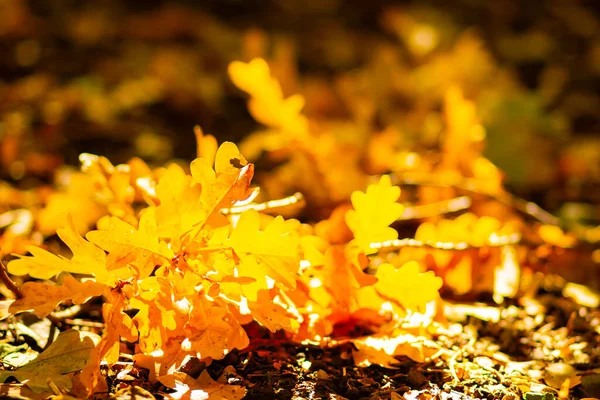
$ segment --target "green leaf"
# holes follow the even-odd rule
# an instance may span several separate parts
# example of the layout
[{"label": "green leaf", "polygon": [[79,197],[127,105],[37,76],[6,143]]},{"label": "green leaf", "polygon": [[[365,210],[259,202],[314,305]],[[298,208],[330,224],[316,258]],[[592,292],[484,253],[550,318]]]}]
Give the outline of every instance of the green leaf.
[{"label": "green leaf", "polygon": [[524,394],[524,400],[555,400],[555,396],[551,393],[528,392]]},{"label": "green leaf", "polygon": [[14,371],[0,371],[0,382],[4,382],[7,378],[12,376],[35,392],[40,393],[49,390],[47,383],[48,379],[52,380],[58,387],[70,389],[72,385],[70,378],[67,374],[83,369],[89,362],[92,351],[100,340],[99,336],[93,333],[71,330],[61,333],[49,347],[34,360]]}]

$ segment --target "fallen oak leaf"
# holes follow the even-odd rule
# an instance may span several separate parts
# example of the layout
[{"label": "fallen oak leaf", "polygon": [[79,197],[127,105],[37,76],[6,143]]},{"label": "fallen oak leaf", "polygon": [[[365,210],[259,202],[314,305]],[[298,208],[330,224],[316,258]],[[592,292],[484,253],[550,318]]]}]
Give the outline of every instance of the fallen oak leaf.
[{"label": "fallen oak leaf", "polygon": [[[417,336],[407,333],[401,333],[396,335],[384,334],[376,334],[365,337],[346,340],[352,342],[357,350],[353,351],[353,357],[356,365],[362,367],[366,367],[373,364],[377,364],[391,369],[397,361],[394,357],[399,356],[406,356],[417,362],[424,362],[431,359],[440,352],[440,346],[433,341],[424,337]],[[330,345],[335,345],[343,343],[345,341],[333,341]]]},{"label": "fallen oak leaf", "polygon": [[157,232],[157,226],[155,214],[155,208],[149,207],[141,216],[138,229],[116,217],[111,217],[109,224],[106,230],[97,230],[88,232],[86,236],[87,240],[109,253],[107,257],[107,263],[112,270],[124,267],[129,263],[134,262],[140,270],[140,276],[144,277],[150,274],[151,269],[147,268],[150,261],[153,255],[169,260],[173,257],[173,253],[165,243],[159,239]]},{"label": "fallen oak leaf", "polygon": [[421,272],[419,264],[415,261],[411,261],[398,268],[386,263],[379,266],[376,275],[378,279],[374,286],[375,290],[383,297],[397,303],[406,310],[412,310],[417,311],[424,310],[427,303],[439,297],[439,290],[443,283],[442,279],[438,277],[431,271]]},{"label": "fallen oak leaf", "polygon": [[254,173],[254,166],[247,162],[233,143],[225,142],[219,148],[214,156],[214,170],[209,160],[198,158],[193,161],[190,166],[191,176],[187,175],[182,168],[174,164],[166,168],[156,187],[156,193],[160,203],[157,207],[156,214],[158,229],[160,237],[171,239],[171,248],[177,251],[188,246],[199,238],[206,224],[213,228],[228,225],[228,220],[220,213],[221,209],[230,207],[238,201],[247,199],[253,193],[248,189]]},{"label": "fallen oak leaf", "polygon": [[175,389],[174,393],[165,394],[166,399],[185,400],[238,400],[243,398],[246,394],[246,390],[243,386],[223,384],[213,380],[210,376],[207,370],[204,370],[197,380],[182,372],[176,372],[173,374],[160,377],[157,379],[166,386],[170,388]]},{"label": "fallen oak leaf", "polygon": [[83,369],[80,375],[80,380],[88,391],[88,396],[92,392],[105,387],[105,383],[100,373],[100,365],[102,360],[106,360],[110,364],[115,363],[119,356],[119,341],[121,337],[132,342],[137,339],[138,333],[129,316],[124,313],[125,299],[124,295],[118,291],[114,290],[107,294],[107,302],[103,304],[102,311],[105,328],[103,335],[93,350],[89,355],[89,361]]},{"label": "fallen oak leaf", "polygon": [[[253,259],[267,268],[269,277],[289,288],[295,288],[296,282],[296,275],[298,268],[298,254],[299,240],[296,234],[287,230],[283,217],[276,217],[264,229],[260,231],[260,217],[258,212],[254,210],[249,210],[241,214],[237,224],[223,245],[232,248],[240,259],[242,264],[246,261],[252,263]],[[258,281],[265,281],[265,275],[260,276],[250,276]]]},{"label": "fallen oak leaf", "polygon": [[33,311],[38,318],[43,318],[50,314],[62,301],[71,300],[75,305],[85,303],[89,298],[102,295],[108,288],[106,285],[92,281],[80,282],[67,273],[59,275],[58,284],[51,282],[26,282],[21,289],[23,297],[12,302],[8,309],[11,314],[27,311]]},{"label": "fallen oak leaf", "polygon": [[14,377],[36,393],[41,393],[49,390],[47,379],[50,378],[58,387],[70,389],[72,385],[71,379],[67,374],[82,370],[90,361],[90,355],[100,340],[99,336],[90,332],[69,330],[60,333],[53,343],[33,361],[13,371],[0,371],[0,382],[4,382],[9,377]]},{"label": "fallen oak leaf", "polygon": [[259,301],[251,303],[248,306],[254,319],[263,325],[272,332],[282,329],[288,332],[297,332],[300,324],[286,309],[279,304],[269,301],[268,296],[262,299],[259,294]]},{"label": "fallen oak leaf", "polygon": [[22,256],[18,259],[8,263],[7,268],[11,274],[19,276],[28,274],[32,277],[40,279],[49,279],[61,272],[66,272],[92,275],[96,275],[100,278],[108,279],[106,276],[106,257],[104,251],[93,244],[83,239],[76,229],[72,216],[69,215],[66,227],[57,230],[57,234],[65,244],[69,247],[73,254],[73,256],[70,260],[64,257],[55,255],[43,249],[31,245],[26,248],[33,256]]},{"label": "fallen oak leaf", "polygon": [[247,199],[252,193],[249,189],[250,183],[254,174],[254,166],[245,159],[235,144],[230,142],[224,142],[218,149],[215,156],[214,170],[206,160],[199,158],[193,161],[190,166],[193,184],[199,183],[202,188],[200,199],[201,208],[206,211],[203,219],[195,222],[191,237],[193,237],[206,223],[214,227],[224,225],[227,221],[219,211],[223,208],[228,208],[238,201]]},{"label": "fallen oak leaf", "polygon": [[366,192],[354,191],[351,196],[351,201],[354,208],[346,212],[345,220],[349,228],[353,232],[356,244],[367,254],[371,254],[377,251],[369,246],[372,243],[398,239],[398,232],[389,226],[399,218],[402,214],[404,209],[403,205],[397,202],[400,195],[400,188],[391,184],[391,178],[387,175],[383,175],[377,184],[369,185]]}]

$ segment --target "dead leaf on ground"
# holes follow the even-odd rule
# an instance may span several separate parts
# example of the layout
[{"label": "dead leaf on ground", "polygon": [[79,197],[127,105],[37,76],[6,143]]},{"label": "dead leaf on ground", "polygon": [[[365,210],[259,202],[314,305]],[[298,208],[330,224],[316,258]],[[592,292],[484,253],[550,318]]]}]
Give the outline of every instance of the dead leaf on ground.
[{"label": "dead leaf on ground", "polygon": [[0,371],[0,381],[4,382],[8,377],[13,377],[29,387],[35,393],[50,391],[46,380],[51,379],[58,387],[68,389],[72,387],[71,379],[67,374],[81,370],[88,364],[91,353],[101,338],[96,334],[74,330],[70,330],[61,333],[51,345],[33,361],[13,371]]}]

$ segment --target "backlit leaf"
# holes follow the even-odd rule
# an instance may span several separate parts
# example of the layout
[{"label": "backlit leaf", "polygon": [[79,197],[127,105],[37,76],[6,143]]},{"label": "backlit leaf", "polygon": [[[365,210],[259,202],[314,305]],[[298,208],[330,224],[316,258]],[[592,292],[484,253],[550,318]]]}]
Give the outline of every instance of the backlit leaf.
[{"label": "backlit leaf", "polygon": [[403,206],[397,202],[400,195],[400,187],[392,186],[390,176],[384,175],[377,184],[369,185],[366,192],[354,191],[351,197],[353,208],[346,213],[346,223],[353,233],[357,244],[366,254],[371,254],[375,251],[370,248],[370,244],[374,242],[380,242],[397,239],[398,235],[394,229],[388,226],[399,218],[403,211]]}]

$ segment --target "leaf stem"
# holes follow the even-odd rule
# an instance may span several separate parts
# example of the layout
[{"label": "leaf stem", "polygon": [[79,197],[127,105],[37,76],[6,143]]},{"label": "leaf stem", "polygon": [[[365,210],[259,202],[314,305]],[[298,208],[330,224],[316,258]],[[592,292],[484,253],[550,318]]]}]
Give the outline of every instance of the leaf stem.
[{"label": "leaf stem", "polygon": [[18,299],[23,297],[23,295],[19,287],[8,275],[7,270],[5,265],[0,260],[0,281],[5,284],[5,285],[15,296]]},{"label": "leaf stem", "polygon": [[483,247],[500,247],[508,245],[514,245],[521,242],[521,234],[509,234],[511,235],[496,236],[493,241],[489,241],[480,246],[475,246],[465,242],[422,241],[410,238],[392,240],[388,241],[371,243],[370,248],[378,251],[379,252],[386,252],[395,251],[405,247],[418,248],[430,248],[442,250],[449,250],[458,251],[478,248]]},{"label": "leaf stem", "polygon": [[404,220],[419,219],[452,213],[470,208],[472,204],[472,199],[468,196],[462,196],[451,199],[422,205],[412,206],[405,206],[403,213],[397,220],[399,221]]}]

